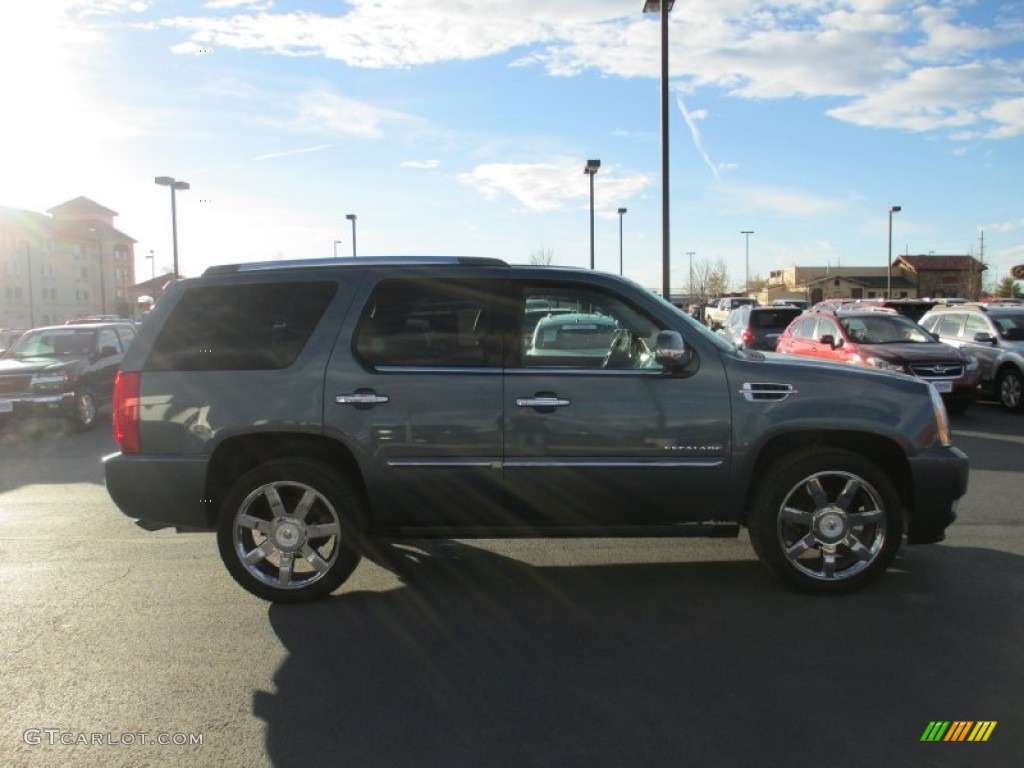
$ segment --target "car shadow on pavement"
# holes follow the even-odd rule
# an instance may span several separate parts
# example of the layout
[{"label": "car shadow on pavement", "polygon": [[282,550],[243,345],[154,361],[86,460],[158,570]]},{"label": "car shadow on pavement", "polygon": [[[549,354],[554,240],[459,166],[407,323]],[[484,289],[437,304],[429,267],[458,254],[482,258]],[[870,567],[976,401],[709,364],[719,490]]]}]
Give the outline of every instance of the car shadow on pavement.
[{"label": "car shadow on pavement", "polygon": [[101,457],[118,449],[113,439],[109,414],[102,413],[93,429],[84,432],[78,431],[64,419],[56,418],[16,419],[7,423],[0,432],[0,493],[33,484],[91,483],[103,485],[104,479]]},{"label": "car shadow on pavement", "polygon": [[1024,745],[1019,719],[1024,703],[1020,640],[1024,635],[1024,557],[984,549],[937,546],[904,548],[890,572],[863,592],[841,597],[813,597],[775,583],[755,561],[553,566],[534,566],[459,542],[435,542],[423,547],[401,546],[379,556],[404,582],[392,592],[341,592],[327,601],[299,606],[272,605],[268,618],[289,654],[275,674],[276,691],[254,693],[253,712],[266,722],[266,751],[273,765],[418,766],[702,766],[935,765],[951,756],[941,745],[922,744],[921,736],[931,720],[995,720],[1001,724],[988,744],[964,745],[954,764],[1015,764]]}]

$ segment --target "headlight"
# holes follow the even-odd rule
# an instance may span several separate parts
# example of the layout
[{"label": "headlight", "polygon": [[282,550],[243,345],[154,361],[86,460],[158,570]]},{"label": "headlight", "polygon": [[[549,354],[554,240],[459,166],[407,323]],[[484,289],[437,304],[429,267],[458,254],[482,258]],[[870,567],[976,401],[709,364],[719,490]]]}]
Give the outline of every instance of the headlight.
[{"label": "headlight", "polygon": [[904,372],[904,366],[901,364],[893,363],[877,357],[868,357],[863,360],[866,364],[879,369],[900,372]]},{"label": "headlight", "polygon": [[935,387],[929,384],[928,388],[932,404],[936,425],[936,435],[941,445],[947,447],[952,444],[950,433],[949,422],[947,412],[941,396]]},{"label": "headlight", "polygon": [[59,391],[63,391],[68,381],[68,374],[65,370],[60,372],[39,373],[33,375],[30,385],[31,390],[48,392]]}]

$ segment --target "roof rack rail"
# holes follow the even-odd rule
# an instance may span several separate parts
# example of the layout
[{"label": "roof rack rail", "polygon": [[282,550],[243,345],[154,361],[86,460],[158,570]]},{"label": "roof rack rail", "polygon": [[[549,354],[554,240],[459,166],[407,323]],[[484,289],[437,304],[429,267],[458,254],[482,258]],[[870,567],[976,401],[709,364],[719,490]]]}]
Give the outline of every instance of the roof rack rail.
[{"label": "roof rack rail", "polygon": [[369,256],[363,257],[318,258],[283,260],[217,265],[209,267],[203,272],[203,276],[259,271],[302,268],[367,265],[424,266],[457,265],[482,266],[508,266],[507,262],[497,258],[485,257],[431,256]]}]

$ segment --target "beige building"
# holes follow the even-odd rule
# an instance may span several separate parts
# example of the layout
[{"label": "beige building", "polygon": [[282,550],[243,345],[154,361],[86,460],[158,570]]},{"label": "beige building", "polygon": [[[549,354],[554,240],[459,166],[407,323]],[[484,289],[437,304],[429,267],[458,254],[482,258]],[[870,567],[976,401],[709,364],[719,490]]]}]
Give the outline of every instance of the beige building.
[{"label": "beige building", "polygon": [[134,239],[114,227],[113,221],[117,213],[85,197],[77,197],[43,213],[0,206],[0,328],[25,328],[62,323],[66,320],[91,315],[133,316],[132,287],[134,283]]},{"label": "beige building", "polygon": [[889,273],[884,267],[834,267],[830,266],[808,267],[793,266],[786,269],[772,271],[764,287],[761,303],[770,303],[775,299],[800,298],[812,303],[835,298],[853,299],[896,298],[938,298],[959,297],[975,299],[980,295],[984,264],[971,256],[908,255],[896,258]]}]

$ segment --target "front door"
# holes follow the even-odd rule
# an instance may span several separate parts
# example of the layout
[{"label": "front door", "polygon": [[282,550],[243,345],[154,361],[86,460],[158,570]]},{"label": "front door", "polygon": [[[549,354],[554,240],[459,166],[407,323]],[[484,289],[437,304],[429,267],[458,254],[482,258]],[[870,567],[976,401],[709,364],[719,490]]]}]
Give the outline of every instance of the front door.
[{"label": "front door", "polygon": [[532,334],[519,334],[507,368],[504,398],[504,464],[510,508],[535,525],[547,527],[634,525],[715,518],[723,499],[719,491],[727,481],[730,432],[730,401],[723,366],[716,350],[710,345],[694,370],[683,376],[671,376],[653,361],[654,336],[665,325],[611,293],[552,282],[520,283],[513,291],[520,309],[547,307],[550,313],[536,321]]}]

